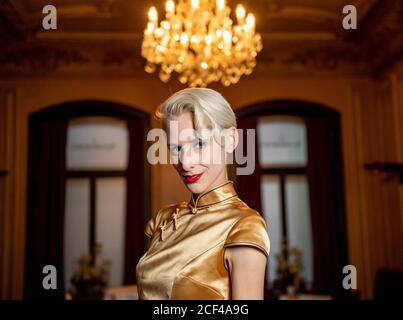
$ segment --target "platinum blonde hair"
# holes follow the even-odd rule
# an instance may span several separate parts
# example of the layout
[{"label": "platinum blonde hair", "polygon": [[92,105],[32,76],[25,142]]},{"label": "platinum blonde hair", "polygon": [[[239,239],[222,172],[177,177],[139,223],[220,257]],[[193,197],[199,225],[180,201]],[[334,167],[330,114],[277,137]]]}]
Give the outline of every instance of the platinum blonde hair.
[{"label": "platinum blonde hair", "polygon": [[178,116],[184,112],[192,112],[195,130],[199,132],[203,129],[210,129],[218,143],[223,144],[219,141],[218,136],[222,130],[237,126],[235,114],[227,100],[217,91],[207,88],[186,88],[175,93],[171,96],[159,106],[155,114],[155,116],[163,122],[163,127],[166,128],[166,121],[170,119],[173,116]]}]

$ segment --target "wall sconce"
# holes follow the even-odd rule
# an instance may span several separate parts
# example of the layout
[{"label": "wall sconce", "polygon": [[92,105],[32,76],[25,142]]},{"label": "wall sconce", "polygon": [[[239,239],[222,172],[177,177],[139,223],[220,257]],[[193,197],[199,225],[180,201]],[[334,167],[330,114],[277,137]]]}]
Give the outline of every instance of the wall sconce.
[{"label": "wall sconce", "polygon": [[364,168],[374,174],[390,174],[397,175],[399,178],[399,183],[403,185],[403,164],[399,163],[391,162],[371,162],[373,163],[368,163],[364,164]]}]

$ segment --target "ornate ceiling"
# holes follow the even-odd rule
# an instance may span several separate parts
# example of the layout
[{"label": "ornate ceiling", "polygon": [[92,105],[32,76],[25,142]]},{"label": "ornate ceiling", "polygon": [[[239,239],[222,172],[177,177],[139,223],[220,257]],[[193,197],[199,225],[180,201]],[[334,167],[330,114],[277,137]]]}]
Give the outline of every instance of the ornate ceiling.
[{"label": "ornate ceiling", "polygon": [[[403,1],[393,0],[328,0],[324,1],[312,0],[227,0],[233,10],[238,3],[243,3],[248,12],[253,12],[256,17],[257,31],[262,34],[264,47],[257,57],[258,64],[252,76],[275,74],[291,74],[306,73],[313,74],[330,73],[378,75],[393,64],[403,53]],[[76,74],[149,76],[142,70],[146,60],[141,58],[140,51],[143,30],[146,24],[147,12],[151,5],[155,5],[162,14],[165,0],[53,0],[52,4],[56,6],[58,14],[58,30],[46,30],[42,29],[42,8],[50,2],[43,0],[0,0],[0,76],[39,75],[63,75]],[[349,3],[355,5],[358,13],[358,29],[346,31],[342,27],[342,8]]]}]

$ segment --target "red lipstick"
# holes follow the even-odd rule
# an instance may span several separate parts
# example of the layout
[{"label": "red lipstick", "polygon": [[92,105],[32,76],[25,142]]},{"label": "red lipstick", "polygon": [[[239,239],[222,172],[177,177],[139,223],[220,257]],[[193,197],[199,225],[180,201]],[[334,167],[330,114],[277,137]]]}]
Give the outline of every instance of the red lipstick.
[{"label": "red lipstick", "polygon": [[184,179],[185,183],[189,184],[197,182],[201,177],[204,174],[202,173],[198,174],[189,176],[184,176]]}]

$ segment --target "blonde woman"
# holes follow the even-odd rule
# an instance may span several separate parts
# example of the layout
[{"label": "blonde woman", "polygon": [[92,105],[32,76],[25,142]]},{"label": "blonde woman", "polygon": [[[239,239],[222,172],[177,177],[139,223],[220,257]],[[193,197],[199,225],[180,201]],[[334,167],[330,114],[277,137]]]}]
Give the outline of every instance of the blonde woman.
[{"label": "blonde woman", "polygon": [[179,300],[226,299],[247,299],[256,300],[263,299],[265,270],[270,246],[266,223],[259,213],[252,209],[239,198],[227,174],[227,160],[238,144],[238,137],[235,114],[229,104],[219,92],[205,88],[189,88],[180,91],[168,98],[158,109],[156,114],[162,121],[167,137],[171,160],[182,181],[191,193],[189,201],[163,207],[146,225],[145,234],[150,238],[148,250],[140,259],[136,269],[137,284],[140,299],[172,299]]}]

